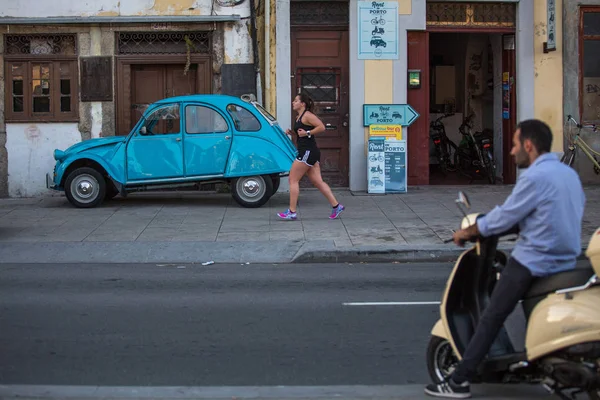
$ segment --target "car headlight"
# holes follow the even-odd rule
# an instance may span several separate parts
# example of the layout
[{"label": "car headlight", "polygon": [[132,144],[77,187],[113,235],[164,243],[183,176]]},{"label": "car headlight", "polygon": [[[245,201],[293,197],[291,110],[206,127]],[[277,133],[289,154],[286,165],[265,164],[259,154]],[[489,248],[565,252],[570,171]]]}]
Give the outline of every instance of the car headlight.
[{"label": "car headlight", "polygon": [[55,160],[59,161],[63,161],[66,156],[65,152],[60,150],[56,149],[53,155]]}]

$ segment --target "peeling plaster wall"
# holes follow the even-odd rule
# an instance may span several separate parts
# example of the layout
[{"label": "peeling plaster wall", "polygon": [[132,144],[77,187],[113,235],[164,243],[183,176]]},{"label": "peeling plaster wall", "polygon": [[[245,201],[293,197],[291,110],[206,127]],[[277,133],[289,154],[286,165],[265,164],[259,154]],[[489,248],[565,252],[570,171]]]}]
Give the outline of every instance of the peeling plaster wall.
[{"label": "peeling plaster wall", "polygon": [[248,9],[248,5],[244,3],[235,7],[222,7],[215,5],[209,0],[101,0],[91,1],[57,0],[50,2],[41,2],[37,0],[20,0],[7,2],[0,9],[0,16],[25,17],[70,16],[122,16],[145,15],[211,15],[211,13],[220,15],[239,14]]},{"label": "peeling plaster wall", "polygon": [[4,113],[5,107],[5,99],[3,94],[5,93],[4,66],[4,61],[2,56],[4,41],[0,41],[0,197],[4,197],[8,196],[8,155],[6,143],[7,137]]},{"label": "peeling plaster wall", "polygon": [[535,4],[534,13],[534,29],[535,97],[535,117],[547,123],[553,131],[552,152],[562,152],[563,130],[562,101],[563,86],[561,78],[563,74],[562,23],[562,0],[555,0],[556,17],[555,22],[556,50],[548,53],[543,53],[543,44],[547,39],[547,11],[546,2],[539,2]]},{"label": "peeling plaster wall", "polygon": [[[579,55],[579,6],[600,6],[600,0],[563,0],[563,53],[566,55]],[[581,112],[579,105],[580,98],[579,87],[580,66],[578,56],[568,56],[563,58],[563,118],[570,114],[579,120]],[[600,176],[595,174],[593,170],[593,165],[581,151],[575,158],[574,167],[578,172],[583,183],[600,183]],[[596,134],[586,134],[582,137],[594,150],[600,152],[600,137]],[[568,145],[567,144],[566,138],[563,139],[564,146]]]},{"label": "peeling plaster wall", "polygon": [[8,150],[9,197],[30,197],[48,193],[45,182],[45,173],[52,173],[55,163],[52,152],[56,148],[63,149],[81,141],[81,136],[78,131],[76,123],[54,123],[50,124],[36,123],[25,124],[17,123],[8,123],[7,128],[7,141],[6,146]]},{"label": "peeling plaster wall", "polygon": [[[13,196],[33,196],[48,193],[45,184],[45,174],[52,171],[54,165],[53,152],[55,148],[64,149],[82,140],[115,135],[116,123],[115,92],[112,101],[100,102],[79,102],[79,123],[4,123],[4,61],[2,55],[3,33],[28,34],[77,33],[79,56],[115,56],[115,33],[121,31],[151,31],[150,24],[114,25],[17,25],[0,25],[0,103],[0,197]],[[103,0],[93,1],[57,0],[51,3],[37,0],[0,2],[0,17],[103,16],[168,15],[240,15],[242,20],[238,22],[221,23],[171,24],[168,29],[161,32],[178,31],[212,30],[212,93],[221,93],[221,66],[225,63],[253,63],[250,29],[250,17],[249,0],[235,7],[221,7],[209,0]],[[116,72],[113,68],[113,80]]]},{"label": "peeling plaster wall", "polygon": [[250,32],[251,26],[250,19],[246,19],[234,24],[226,24],[224,32],[225,60],[224,60],[226,64],[247,64],[253,62],[252,43]]}]

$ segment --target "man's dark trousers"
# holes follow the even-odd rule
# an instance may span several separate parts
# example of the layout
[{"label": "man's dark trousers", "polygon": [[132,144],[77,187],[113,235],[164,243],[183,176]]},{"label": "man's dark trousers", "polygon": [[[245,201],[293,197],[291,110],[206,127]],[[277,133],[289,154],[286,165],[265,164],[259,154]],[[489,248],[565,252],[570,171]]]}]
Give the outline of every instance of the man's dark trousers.
[{"label": "man's dark trousers", "polygon": [[530,288],[533,278],[530,271],[511,256],[493,290],[488,307],[484,310],[473,336],[468,344],[461,360],[452,376],[453,382],[460,383],[472,379],[476,374],[478,366],[488,352],[505,321],[515,308],[518,303]]}]

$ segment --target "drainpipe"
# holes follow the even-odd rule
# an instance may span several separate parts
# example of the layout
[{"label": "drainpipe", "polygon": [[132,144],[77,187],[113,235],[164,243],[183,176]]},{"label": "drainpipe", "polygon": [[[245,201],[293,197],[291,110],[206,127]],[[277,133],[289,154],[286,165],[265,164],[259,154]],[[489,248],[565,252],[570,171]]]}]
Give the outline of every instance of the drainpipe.
[{"label": "drainpipe", "polygon": [[[270,84],[270,70],[271,72],[270,63],[270,4],[271,0],[265,0],[265,45],[265,104],[269,112],[272,112],[272,105],[270,102]],[[268,97],[269,101],[266,101]]]},{"label": "drainpipe", "polygon": [[253,55],[254,64],[256,76],[256,96],[259,103],[263,104],[262,95],[262,87],[260,73],[260,68],[258,51],[257,32],[256,21],[256,17],[255,0],[249,0],[251,20],[251,24]]}]

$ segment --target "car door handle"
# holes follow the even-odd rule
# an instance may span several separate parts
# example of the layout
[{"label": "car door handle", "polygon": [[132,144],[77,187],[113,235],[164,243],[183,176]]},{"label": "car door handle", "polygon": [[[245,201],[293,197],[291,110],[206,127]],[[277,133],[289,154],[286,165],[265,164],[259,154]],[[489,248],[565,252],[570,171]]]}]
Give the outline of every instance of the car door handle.
[{"label": "car door handle", "polygon": [[230,138],[230,136],[225,136],[225,140],[229,140]]},{"label": "car door handle", "polygon": [[175,139],[178,143],[179,142],[181,141],[181,138],[179,137]]}]

